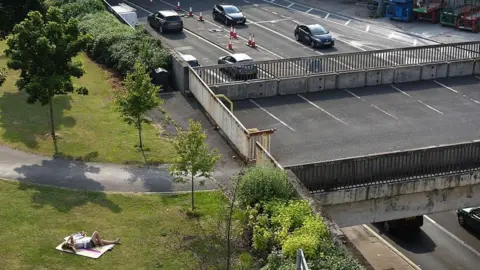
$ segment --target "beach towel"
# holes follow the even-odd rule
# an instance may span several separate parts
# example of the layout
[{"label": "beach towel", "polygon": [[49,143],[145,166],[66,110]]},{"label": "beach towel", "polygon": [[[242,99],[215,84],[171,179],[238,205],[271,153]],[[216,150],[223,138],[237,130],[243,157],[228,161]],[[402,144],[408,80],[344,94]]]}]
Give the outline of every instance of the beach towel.
[{"label": "beach towel", "polygon": [[[56,250],[72,254],[74,254],[91,258],[96,259],[103,255],[106,251],[113,249],[114,245],[114,244],[91,248],[89,249],[77,249],[77,252],[73,252],[72,250],[68,249],[62,249],[61,245],[62,246],[63,242],[56,247]],[[86,237],[84,238],[92,239],[89,237],[83,236],[80,234],[75,234],[74,237],[75,240],[80,239]],[[64,238],[65,242],[71,236],[68,236]]]}]

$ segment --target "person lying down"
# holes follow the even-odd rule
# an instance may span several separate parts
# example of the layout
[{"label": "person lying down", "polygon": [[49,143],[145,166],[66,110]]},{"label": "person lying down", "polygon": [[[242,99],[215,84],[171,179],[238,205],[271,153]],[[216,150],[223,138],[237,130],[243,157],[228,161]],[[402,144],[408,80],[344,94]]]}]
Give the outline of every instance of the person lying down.
[{"label": "person lying down", "polygon": [[115,244],[119,244],[121,238],[117,238],[115,241],[105,240],[101,238],[97,231],[96,231],[92,234],[91,238],[85,237],[86,236],[86,232],[81,232],[84,237],[79,239],[75,239],[72,234],[62,245],[62,249],[68,249],[74,251],[72,252],[77,252],[77,249],[86,249],[103,246],[106,245]]}]

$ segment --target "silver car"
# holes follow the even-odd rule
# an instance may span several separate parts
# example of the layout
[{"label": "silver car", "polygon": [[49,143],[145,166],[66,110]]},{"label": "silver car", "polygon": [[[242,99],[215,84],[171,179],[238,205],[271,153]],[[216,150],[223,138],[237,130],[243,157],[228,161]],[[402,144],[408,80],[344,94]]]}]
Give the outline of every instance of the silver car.
[{"label": "silver car", "polygon": [[218,64],[224,65],[225,64],[232,65],[230,68],[229,66],[221,68],[221,70],[229,74],[236,79],[237,78],[244,80],[253,78],[257,78],[258,71],[258,67],[252,62],[254,62],[252,58],[246,54],[242,53],[239,53],[221,57],[218,60]]}]

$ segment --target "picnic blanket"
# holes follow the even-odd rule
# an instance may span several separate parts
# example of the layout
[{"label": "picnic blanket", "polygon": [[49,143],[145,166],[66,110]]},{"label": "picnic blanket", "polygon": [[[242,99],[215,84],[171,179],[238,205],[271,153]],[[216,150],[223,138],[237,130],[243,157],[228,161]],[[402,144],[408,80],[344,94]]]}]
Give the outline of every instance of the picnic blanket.
[{"label": "picnic blanket", "polygon": [[[91,248],[89,249],[77,249],[76,253],[69,249],[62,249],[61,245],[62,246],[63,242],[56,247],[56,250],[72,254],[74,254],[91,258],[96,259],[103,255],[106,251],[113,249],[114,245],[114,244]],[[75,234],[74,237],[75,240],[83,238],[87,238],[91,239],[90,237],[79,235],[81,234]],[[68,236],[64,238],[65,242],[70,236]]]}]

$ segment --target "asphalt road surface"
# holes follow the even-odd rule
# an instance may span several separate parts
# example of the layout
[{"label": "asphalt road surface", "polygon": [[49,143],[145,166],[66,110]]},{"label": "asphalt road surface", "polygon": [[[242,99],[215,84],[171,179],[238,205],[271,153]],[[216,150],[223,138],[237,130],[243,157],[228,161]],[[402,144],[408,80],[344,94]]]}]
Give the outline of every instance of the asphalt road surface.
[{"label": "asphalt road surface", "polygon": [[421,228],[420,233],[405,233],[385,234],[380,226],[368,225],[403,254],[424,270],[474,270],[479,269],[480,257],[480,235],[462,227],[458,224],[456,215],[454,211],[448,212],[440,213],[424,217],[424,224]]},{"label": "asphalt road surface", "polygon": [[[477,139],[480,111],[480,77],[469,77],[374,87],[344,91],[334,91],[234,102],[235,113],[247,128],[277,128],[272,144],[272,153],[283,165],[288,165],[381,152]],[[247,17],[248,24],[237,28],[238,39],[232,40],[234,53],[246,53],[256,60],[268,60],[295,57],[304,57],[336,53],[344,53],[432,44],[436,43],[374,26],[364,25],[344,17],[283,0],[268,1],[258,0],[231,0],[231,4],[237,5]],[[384,235],[388,241],[423,269],[478,269],[480,246],[479,236],[460,227],[453,212],[434,214],[426,218],[421,234],[414,237]],[[206,22],[198,22],[196,18],[183,18],[185,29],[182,34],[163,34],[161,39],[181,54],[192,54],[204,66],[217,64],[218,57],[233,53],[227,49],[230,28],[212,19],[212,7],[217,1],[206,0],[200,1],[184,0],[180,2],[184,14],[191,6],[196,17],[202,12]],[[313,49],[296,41],[293,32],[297,23],[321,23],[337,38],[335,48]],[[177,0],[153,0],[151,5],[148,0],[123,1],[137,8],[140,23],[145,23],[149,13],[165,9],[175,9]],[[258,48],[253,50],[246,45],[249,34],[253,34]],[[153,29],[149,29],[153,35],[160,37]],[[342,63],[349,66],[355,63]]]}]

